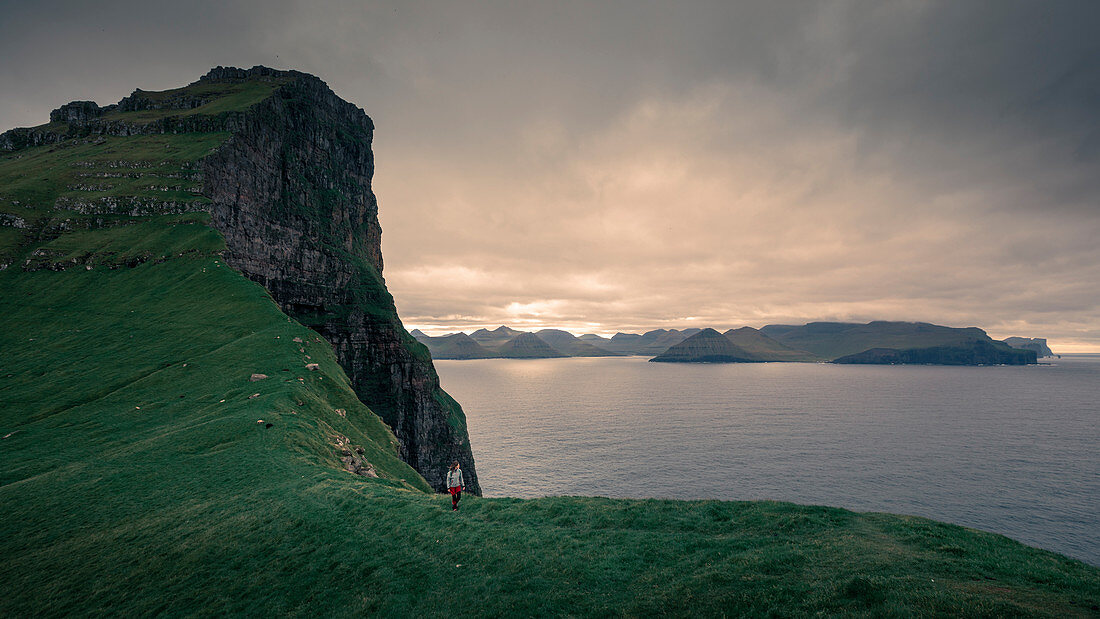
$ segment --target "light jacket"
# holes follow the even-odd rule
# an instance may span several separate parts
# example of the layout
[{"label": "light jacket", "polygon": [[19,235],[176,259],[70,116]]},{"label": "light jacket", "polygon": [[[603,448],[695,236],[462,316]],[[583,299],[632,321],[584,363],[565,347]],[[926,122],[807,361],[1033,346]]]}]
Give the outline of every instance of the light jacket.
[{"label": "light jacket", "polygon": [[449,470],[447,474],[447,488],[458,487],[463,487],[463,478],[461,468],[453,470]]}]

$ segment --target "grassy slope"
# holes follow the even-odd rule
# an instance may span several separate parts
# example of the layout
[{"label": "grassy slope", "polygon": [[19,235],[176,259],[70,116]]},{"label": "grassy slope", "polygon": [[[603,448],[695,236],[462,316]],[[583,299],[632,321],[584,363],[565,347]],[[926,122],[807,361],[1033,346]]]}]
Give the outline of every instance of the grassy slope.
[{"label": "grassy slope", "polygon": [[[220,262],[221,239],[198,214],[148,218],[123,227],[71,232],[47,243],[54,251],[40,260],[79,264],[64,271],[22,271],[16,263],[0,274],[0,561],[0,615],[242,613],[333,615],[440,613],[467,614],[804,614],[817,610],[852,613],[1085,614],[1100,601],[1100,570],[996,536],[920,519],[773,503],[642,501],[578,498],[528,500],[467,498],[458,515],[395,455],[390,431],[356,399],[327,344],[280,312],[264,291]],[[46,157],[22,172],[12,172],[24,159],[0,161],[0,195],[22,203],[0,210],[62,218],[50,208],[75,160],[45,165],[80,145],[23,152],[23,157]],[[162,162],[162,149],[201,154],[217,136],[156,136],[169,144],[137,138],[129,151],[113,140],[84,156]],[[369,479],[341,471],[335,442],[338,434],[363,447],[383,478]],[[26,253],[39,244],[23,239],[9,251]],[[53,170],[31,183],[27,174]],[[271,378],[249,383],[253,371]],[[128,268],[134,255],[148,260]]]},{"label": "grassy slope", "polygon": [[[206,249],[135,267],[0,273],[3,361],[0,365],[0,494],[0,614],[150,613],[453,614],[670,614],[765,612],[793,615],[819,610],[848,613],[1085,614],[1100,600],[1100,570],[996,536],[921,519],[765,502],[694,502],[559,498],[535,500],[466,498],[462,512],[451,514],[447,499],[421,491],[423,482],[392,455],[389,432],[355,398],[327,346],[280,313],[263,290],[219,262],[217,234],[200,223],[155,221],[122,229],[71,234],[66,243],[97,248],[107,233],[120,242]],[[340,470],[331,437],[337,432],[364,446],[387,480],[359,478]],[[307,372],[293,336],[308,340],[307,352],[323,371]],[[252,371],[272,378],[248,383]]]},{"label": "grassy slope", "polygon": [[[69,219],[78,222],[88,217],[77,212],[54,207],[58,198],[87,201],[109,198],[120,199],[131,198],[201,204],[207,200],[191,190],[198,186],[190,177],[189,163],[208,153],[227,138],[227,133],[118,137],[114,136],[62,143],[0,155],[0,211],[20,218],[33,227],[46,222],[57,222]],[[0,227],[0,264],[8,263],[30,239],[25,231],[9,227]],[[132,220],[128,217],[107,215],[106,219],[126,223]]]}]

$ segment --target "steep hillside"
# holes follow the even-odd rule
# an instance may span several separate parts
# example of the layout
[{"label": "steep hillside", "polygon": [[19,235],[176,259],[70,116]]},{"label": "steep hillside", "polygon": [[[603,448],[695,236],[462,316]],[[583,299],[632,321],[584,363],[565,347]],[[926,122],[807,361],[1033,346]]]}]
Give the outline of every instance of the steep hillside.
[{"label": "steep hillside", "polygon": [[[54,111],[47,126],[9,131],[0,136],[0,157],[1,267],[19,260],[48,261],[66,251],[64,233],[74,229],[105,230],[150,218],[210,213],[208,222],[225,237],[224,262],[265,287],[285,313],[320,333],[332,345],[358,396],[394,430],[402,457],[438,489],[450,460],[463,460],[473,492],[479,488],[461,407],[442,391],[426,350],[404,331],[383,280],[376,201],[370,187],[373,168],[371,120],[360,109],[339,99],[318,78],[297,72],[257,68],[246,70],[219,67],[188,87],[156,93],[139,90],[116,105],[101,108],[93,102],[75,102]],[[134,264],[150,259],[151,251],[118,244],[113,251],[130,253]],[[71,266],[88,263],[82,252],[67,256]]]},{"label": "steep hillside", "polygon": [[669,348],[663,353],[649,360],[655,362],[716,363],[746,363],[764,360],[739,347],[722,334],[711,328],[707,328]]}]

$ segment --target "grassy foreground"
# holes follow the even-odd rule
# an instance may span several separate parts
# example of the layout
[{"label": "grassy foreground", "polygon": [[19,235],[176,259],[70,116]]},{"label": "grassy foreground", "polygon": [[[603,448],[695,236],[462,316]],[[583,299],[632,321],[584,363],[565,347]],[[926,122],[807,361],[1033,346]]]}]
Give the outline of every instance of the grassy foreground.
[{"label": "grassy foreground", "polygon": [[[557,498],[535,500],[466,498],[457,515],[394,455],[389,430],[355,398],[326,343],[279,312],[265,292],[219,262],[217,234],[199,222],[185,221],[155,230],[158,244],[207,249],[132,267],[0,272],[0,345],[0,557],[0,615],[122,614],[463,615],[557,615],[924,614],[1088,616],[1100,601],[1100,569],[998,536],[923,519],[767,502],[698,502]],[[340,470],[337,435],[361,446],[381,477],[372,480]],[[96,234],[127,245],[141,244],[142,224],[62,238],[93,248]],[[266,373],[270,378],[250,383],[251,373]]]}]

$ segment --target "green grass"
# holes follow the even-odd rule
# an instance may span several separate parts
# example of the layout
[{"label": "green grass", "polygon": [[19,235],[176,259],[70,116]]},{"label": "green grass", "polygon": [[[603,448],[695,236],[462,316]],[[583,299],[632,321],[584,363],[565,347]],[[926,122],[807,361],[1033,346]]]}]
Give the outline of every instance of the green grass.
[{"label": "green grass", "polygon": [[[223,264],[224,241],[202,213],[110,220],[117,226],[67,232],[55,238],[29,238],[13,228],[0,228],[0,246],[16,259],[0,276],[0,601],[0,616],[269,614],[302,616],[515,615],[852,615],[1089,616],[1100,601],[1100,569],[998,536],[922,519],[770,502],[619,500],[577,497],[530,500],[465,498],[458,514],[398,457],[391,430],[357,398],[327,341],[278,309],[266,291]],[[225,139],[224,134],[111,138],[100,144],[69,143],[0,157],[0,210],[34,221],[73,216],[52,208],[78,171],[108,171],[112,161],[149,162],[141,171],[181,170]],[[345,255],[358,276],[341,311],[361,311],[365,320],[396,320],[383,280],[365,260]],[[342,470],[340,444],[360,447],[380,478],[360,477]],[[465,423],[457,403],[438,392],[456,428]],[[140,193],[138,185],[120,185],[118,191]],[[41,270],[23,271],[28,259]]]},{"label": "green grass", "polygon": [[[63,242],[69,250],[88,249],[93,270],[0,272],[3,359],[0,368],[0,531],[0,614],[8,616],[80,614],[509,615],[800,615],[816,613],[865,615],[1086,616],[1100,600],[1100,569],[997,536],[916,518],[767,502],[619,500],[574,497],[533,500],[465,498],[457,515],[396,457],[390,431],[355,398],[328,345],[278,311],[266,292],[220,262],[218,234],[195,220],[163,218],[141,225],[71,236]],[[337,433],[362,446],[383,477],[369,480],[341,470],[333,438]],[[168,260],[112,269],[116,248],[143,244]],[[306,362],[319,362],[321,371],[305,371]],[[249,383],[253,371],[271,378]]]},{"label": "green grass", "polygon": [[213,99],[208,102],[195,108],[179,109],[141,110],[131,112],[113,111],[103,116],[104,120],[119,120],[144,123],[168,116],[190,116],[200,114],[212,116],[231,111],[241,111],[269,97],[277,87],[288,81],[292,78],[275,78],[268,80],[250,80],[238,82],[201,82],[180,88],[163,91],[140,91],[140,96],[155,101],[163,101],[184,95],[190,95]]},{"label": "green grass", "polygon": [[[147,189],[151,186],[194,185],[186,180],[167,178],[171,174],[189,173],[185,166],[209,153],[229,136],[225,133],[205,134],[170,134],[126,137],[108,136],[93,140],[78,140],[24,150],[0,156],[0,211],[24,217],[39,215],[50,210],[58,197],[83,198],[137,196],[166,198],[165,192]],[[69,189],[77,185],[111,185],[112,189],[104,191],[88,191]],[[139,178],[98,178],[83,175],[97,173],[141,175]],[[177,197],[193,200],[202,199],[185,191]],[[139,167],[118,167],[119,162]]]},{"label": "green grass", "polygon": [[[122,137],[110,136],[68,141],[48,146],[26,149],[0,156],[0,212],[23,218],[32,228],[55,227],[63,222],[78,229],[90,217],[65,207],[72,201],[94,204],[101,199],[113,199],[125,203],[129,199],[167,201],[200,206],[209,200],[194,191],[200,185],[192,176],[191,165],[227,139],[228,133],[156,135]],[[12,227],[0,227],[0,264],[7,264],[22,252],[23,246],[33,240],[34,235]],[[134,219],[123,216],[91,216],[95,226],[102,226],[101,218],[108,223],[129,223]],[[71,245],[76,241],[59,239],[57,243]]]}]

